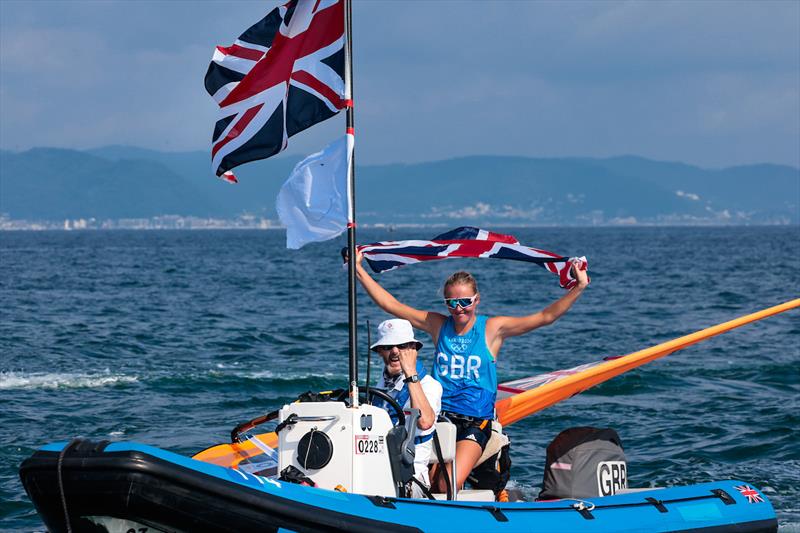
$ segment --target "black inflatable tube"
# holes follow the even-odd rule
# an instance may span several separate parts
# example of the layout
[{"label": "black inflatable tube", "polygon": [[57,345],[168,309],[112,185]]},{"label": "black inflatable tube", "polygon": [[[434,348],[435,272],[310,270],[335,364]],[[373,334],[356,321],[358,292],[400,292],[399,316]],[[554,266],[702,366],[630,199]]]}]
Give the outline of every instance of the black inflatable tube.
[{"label": "black inflatable tube", "polygon": [[[77,521],[80,516],[111,516],[130,520],[168,531],[266,531],[284,528],[296,531],[367,531],[382,533],[389,531],[414,532],[418,529],[328,510],[268,494],[188,469],[137,451],[106,452],[92,457],[69,455],[63,458],[62,474],[73,531],[89,531],[93,528],[88,521]],[[38,452],[21,464],[20,475],[25,488],[49,530],[54,533],[67,532],[57,481],[58,452]]]}]

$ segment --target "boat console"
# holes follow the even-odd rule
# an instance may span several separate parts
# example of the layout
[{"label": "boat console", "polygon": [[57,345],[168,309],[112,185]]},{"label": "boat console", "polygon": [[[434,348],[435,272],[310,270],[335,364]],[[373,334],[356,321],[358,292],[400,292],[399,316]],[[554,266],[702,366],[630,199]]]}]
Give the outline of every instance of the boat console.
[{"label": "boat console", "polygon": [[[402,442],[410,440],[413,449],[413,435],[409,437],[405,422],[401,427],[395,428],[385,409],[366,404],[351,408],[342,402],[315,402],[311,403],[294,403],[283,406],[279,414],[278,472],[284,472],[288,467],[293,467],[312,480],[317,487],[354,493],[387,496],[397,496],[392,460],[402,461]],[[413,468],[413,456],[405,461]]]}]

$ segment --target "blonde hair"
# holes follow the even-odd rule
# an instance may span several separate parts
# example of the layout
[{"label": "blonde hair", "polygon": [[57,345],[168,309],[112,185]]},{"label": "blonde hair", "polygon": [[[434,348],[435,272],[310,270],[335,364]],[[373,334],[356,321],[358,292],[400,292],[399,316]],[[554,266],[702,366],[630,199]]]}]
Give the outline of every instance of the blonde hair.
[{"label": "blonde hair", "polygon": [[471,286],[475,294],[478,294],[478,290],[477,283],[475,279],[469,272],[463,271],[459,271],[454,273],[448,277],[444,284],[443,291],[444,293],[451,285],[463,284]]}]

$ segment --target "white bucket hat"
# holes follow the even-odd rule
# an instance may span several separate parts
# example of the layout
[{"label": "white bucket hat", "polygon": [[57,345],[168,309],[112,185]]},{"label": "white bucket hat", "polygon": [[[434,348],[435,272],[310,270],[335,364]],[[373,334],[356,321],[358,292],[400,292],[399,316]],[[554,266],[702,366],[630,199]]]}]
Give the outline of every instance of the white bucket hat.
[{"label": "white bucket hat", "polygon": [[370,346],[371,350],[375,351],[378,346],[398,345],[410,342],[416,342],[418,351],[424,344],[414,338],[414,334],[412,326],[410,322],[404,319],[390,319],[379,324],[378,329],[379,339]]}]

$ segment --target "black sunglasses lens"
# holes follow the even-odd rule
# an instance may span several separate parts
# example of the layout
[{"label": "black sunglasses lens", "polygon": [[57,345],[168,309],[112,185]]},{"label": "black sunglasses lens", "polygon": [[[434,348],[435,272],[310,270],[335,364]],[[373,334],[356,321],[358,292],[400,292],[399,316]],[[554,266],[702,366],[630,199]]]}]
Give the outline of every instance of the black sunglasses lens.
[{"label": "black sunglasses lens", "polygon": [[378,346],[376,350],[383,351],[390,351],[396,347],[401,350],[408,349],[416,347],[416,343],[414,342],[405,343],[396,345],[386,345]]}]

